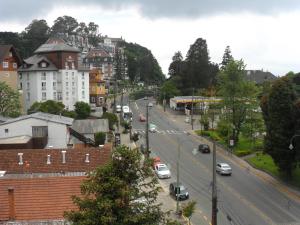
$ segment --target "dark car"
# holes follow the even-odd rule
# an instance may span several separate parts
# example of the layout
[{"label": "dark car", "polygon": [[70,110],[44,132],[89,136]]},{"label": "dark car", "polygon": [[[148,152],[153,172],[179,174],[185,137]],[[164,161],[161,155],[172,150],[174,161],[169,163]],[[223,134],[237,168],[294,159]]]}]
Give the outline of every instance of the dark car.
[{"label": "dark car", "polygon": [[198,150],[203,153],[210,153],[210,147],[206,144],[199,144]]},{"label": "dark car", "polygon": [[174,197],[176,200],[178,195],[178,200],[185,200],[189,198],[189,194],[186,188],[179,182],[177,186],[177,182],[174,182],[169,185],[169,189],[170,195]]}]

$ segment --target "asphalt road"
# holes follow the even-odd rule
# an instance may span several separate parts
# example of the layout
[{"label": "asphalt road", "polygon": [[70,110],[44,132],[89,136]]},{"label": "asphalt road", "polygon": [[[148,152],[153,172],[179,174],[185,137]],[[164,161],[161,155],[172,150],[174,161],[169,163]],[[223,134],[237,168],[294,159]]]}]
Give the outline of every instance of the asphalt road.
[{"label": "asphalt road", "polygon": [[[293,197],[288,196],[280,191],[270,183],[262,179],[243,167],[230,156],[225,154],[217,148],[217,162],[226,162],[230,164],[233,170],[232,176],[221,176],[217,174],[218,206],[218,224],[225,225],[265,225],[269,224],[284,225],[294,225],[300,223],[300,207],[299,196]],[[158,133],[149,133],[150,147],[152,152],[159,156],[170,168],[172,173],[172,179],[162,180],[166,189],[169,183],[176,180],[176,164],[179,155],[180,181],[188,188],[190,195],[190,199],[197,200],[197,209],[192,218],[193,225],[210,224],[211,212],[211,193],[212,167],[212,154],[203,154],[195,151],[199,143],[204,141],[192,135],[189,135],[187,127],[183,124],[176,121],[170,115],[165,113],[154,104],[149,113],[149,122],[158,126]],[[145,115],[147,102],[152,100],[138,100],[129,104],[133,112],[133,129],[138,130],[143,134],[145,127],[145,122],[139,122],[138,117],[141,112]],[[129,99],[124,98],[124,106]]]}]

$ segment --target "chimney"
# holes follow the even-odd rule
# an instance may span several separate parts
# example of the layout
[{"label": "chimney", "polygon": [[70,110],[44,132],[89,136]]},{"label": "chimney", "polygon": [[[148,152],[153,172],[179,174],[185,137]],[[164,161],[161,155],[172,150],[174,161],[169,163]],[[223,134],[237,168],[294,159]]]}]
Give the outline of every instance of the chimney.
[{"label": "chimney", "polygon": [[23,153],[18,153],[19,159],[19,163],[17,164],[22,165],[23,165]]},{"label": "chimney", "polygon": [[66,162],[66,151],[65,150],[61,151],[62,153],[62,163],[65,164]]},{"label": "chimney", "polygon": [[47,155],[47,165],[51,164],[51,155]]},{"label": "chimney", "polygon": [[8,193],[9,209],[9,220],[15,220],[16,215],[15,214],[15,204],[14,193],[14,189],[13,187],[9,187],[8,189]]},{"label": "chimney", "polygon": [[85,163],[89,163],[90,162],[89,159],[89,153],[87,153],[85,159]]}]

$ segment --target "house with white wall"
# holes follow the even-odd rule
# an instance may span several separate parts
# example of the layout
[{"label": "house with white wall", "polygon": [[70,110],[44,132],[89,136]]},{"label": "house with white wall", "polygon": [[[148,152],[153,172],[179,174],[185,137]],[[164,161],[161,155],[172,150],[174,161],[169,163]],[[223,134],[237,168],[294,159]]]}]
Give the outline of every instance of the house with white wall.
[{"label": "house with white wall", "polygon": [[2,140],[20,137],[25,137],[23,136],[34,138],[46,138],[46,144],[45,148],[67,148],[70,139],[69,128],[72,124],[74,119],[58,115],[49,114],[47,113],[38,112],[29,115],[21,116],[17,118],[7,120],[7,121],[0,124],[0,145]]},{"label": "house with white wall", "polygon": [[64,41],[59,39],[49,39],[46,43],[40,46],[34,53],[34,55],[24,60],[23,65],[18,69],[19,75],[19,88],[23,91],[25,98],[25,109],[28,110],[34,102],[41,102],[51,100],[62,102],[68,110],[73,110],[76,102],[81,101],[89,103],[89,73],[90,69],[82,66],[79,60],[79,50],[64,43]]}]

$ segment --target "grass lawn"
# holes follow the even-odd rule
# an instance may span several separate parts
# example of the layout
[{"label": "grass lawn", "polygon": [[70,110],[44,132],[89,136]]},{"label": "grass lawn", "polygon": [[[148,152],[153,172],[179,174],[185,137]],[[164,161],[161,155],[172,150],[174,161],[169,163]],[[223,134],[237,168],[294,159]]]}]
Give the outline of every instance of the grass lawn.
[{"label": "grass lawn", "polygon": [[286,180],[283,175],[279,172],[278,167],[274,164],[273,160],[269,155],[260,153],[257,153],[256,155],[250,158],[246,159],[250,164],[256,168],[266,172],[274,176],[275,177],[279,178],[299,188],[300,188],[300,169],[299,167],[294,170],[293,173],[293,179],[290,181]]}]

